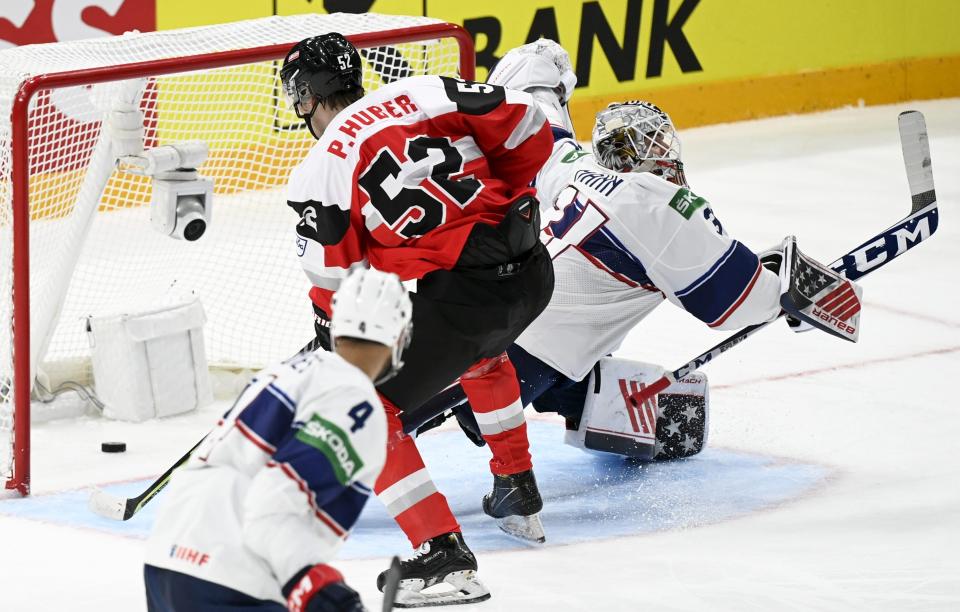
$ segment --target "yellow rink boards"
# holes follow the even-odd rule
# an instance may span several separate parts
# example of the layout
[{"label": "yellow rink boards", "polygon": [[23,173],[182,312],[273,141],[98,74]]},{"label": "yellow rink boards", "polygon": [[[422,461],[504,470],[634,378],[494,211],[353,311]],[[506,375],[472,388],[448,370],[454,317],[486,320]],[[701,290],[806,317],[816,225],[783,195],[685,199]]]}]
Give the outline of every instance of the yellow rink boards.
[{"label": "yellow rink boards", "polygon": [[955,0],[922,0],[911,3],[894,0],[608,0],[595,1],[487,0],[482,3],[465,3],[458,0],[393,0],[324,2],[303,0],[208,0],[202,4],[188,0],[157,0],[157,28],[168,29],[278,14],[284,15],[330,9],[430,16],[462,25],[475,36],[478,60],[478,78],[484,78],[489,67],[510,48],[541,36],[557,39],[570,52],[580,83],[571,108],[579,132],[587,133],[595,111],[614,99],[647,98],[664,106],[682,127],[757,117],[818,110],[846,105],[888,103],[903,100],[960,96],[960,3]]}]

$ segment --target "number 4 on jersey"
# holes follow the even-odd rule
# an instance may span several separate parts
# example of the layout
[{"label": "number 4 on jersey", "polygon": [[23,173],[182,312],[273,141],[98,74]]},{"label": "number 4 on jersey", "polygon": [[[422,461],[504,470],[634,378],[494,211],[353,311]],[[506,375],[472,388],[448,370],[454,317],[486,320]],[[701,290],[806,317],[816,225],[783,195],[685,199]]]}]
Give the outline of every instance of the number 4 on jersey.
[{"label": "number 4 on jersey", "polygon": [[353,424],[350,428],[351,433],[355,433],[364,426],[365,423],[368,418],[373,412],[373,407],[367,402],[363,402],[350,409],[348,415],[353,420]]}]

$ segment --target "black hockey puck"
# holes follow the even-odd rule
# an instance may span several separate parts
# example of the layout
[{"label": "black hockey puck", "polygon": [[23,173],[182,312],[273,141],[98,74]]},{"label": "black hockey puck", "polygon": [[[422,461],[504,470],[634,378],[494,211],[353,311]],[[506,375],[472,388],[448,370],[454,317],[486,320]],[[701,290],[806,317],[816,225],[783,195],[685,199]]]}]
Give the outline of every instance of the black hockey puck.
[{"label": "black hockey puck", "polygon": [[126,443],[122,442],[102,442],[101,445],[101,451],[105,453],[120,453],[126,451]]}]

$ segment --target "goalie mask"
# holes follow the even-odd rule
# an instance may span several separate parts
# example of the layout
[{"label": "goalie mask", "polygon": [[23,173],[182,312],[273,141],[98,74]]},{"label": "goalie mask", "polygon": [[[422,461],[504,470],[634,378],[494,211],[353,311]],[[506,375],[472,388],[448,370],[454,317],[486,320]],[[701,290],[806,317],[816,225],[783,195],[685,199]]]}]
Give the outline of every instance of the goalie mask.
[{"label": "goalie mask", "polygon": [[391,349],[391,361],[374,383],[378,385],[394,377],[403,365],[402,354],[409,345],[412,337],[412,303],[406,290],[395,274],[357,267],[353,269],[339,287],[332,300],[333,312],[331,323],[331,336],[334,346],[338,337],[355,338],[381,344]]},{"label": "goalie mask", "polygon": [[678,185],[687,186],[680,157],[680,141],[669,116],[654,104],[642,101],[627,101],[622,103],[613,103],[597,114],[592,136],[593,149],[596,160],[606,168],[620,172],[649,172]]},{"label": "goalie mask", "polygon": [[305,39],[298,43],[288,52],[280,72],[280,77],[284,93],[291,107],[304,122],[315,138],[319,138],[311,124],[311,119],[319,103],[327,106],[326,101],[333,95],[357,92],[363,95],[361,58],[355,47],[339,33],[333,32]]}]

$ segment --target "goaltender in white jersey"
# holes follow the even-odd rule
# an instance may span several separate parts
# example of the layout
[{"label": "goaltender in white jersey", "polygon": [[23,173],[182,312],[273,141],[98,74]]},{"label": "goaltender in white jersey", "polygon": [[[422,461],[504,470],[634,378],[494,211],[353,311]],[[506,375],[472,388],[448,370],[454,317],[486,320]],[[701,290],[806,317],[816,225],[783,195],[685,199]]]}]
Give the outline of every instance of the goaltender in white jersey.
[{"label": "goaltender in white jersey", "polygon": [[[860,291],[849,282],[796,250],[792,236],[779,247],[758,255],[726,233],[707,201],[688,188],[680,159],[680,142],[669,116],[650,102],[633,101],[612,104],[597,114],[592,137],[593,154],[583,150],[576,141],[566,107],[576,82],[568,55],[556,42],[541,39],[509,51],[491,72],[488,82],[529,92],[549,119],[555,140],[551,155],[536,178],[544,230],[541,236],[553,261],[556,285],[549,305],[507,351],[517,374],[522,403],[542,412],[556,412],[566,418],[566,441],[581,448],[624,455],[642,460],[671,459],[695,455],[705,446],[708,428],[708,386],[706,377],[696,370],[641,405],[636,399],[645,385],[656,382],[665,371],[661,366],[607,357],[616,351],[628,333],[660,303],[673,302],[714,329],[733,329],[773,320],[784,309],[807,323],[838,335],[805,312],[827,300],[848,332],[856,331]],[[405,430],[426,430],[441,423],[451,408],[468,436],[477,443],[483,428],[466,406],[463,392],[452,386],[403,418]],[[523,513],[513,510],[538,492],[529,487],[497,487],[489,503],[505,532],[524,536]]]},{"label": "goaltender in white jersey", "polygon": [[410,334],[411,303],[397,276],[359,268],[349,274],[334,297],[336,307],[331,326],[336,352],[307,352],[261,371],[240,395],[235,404],[172,479],[147,546],[145,574],[149,610],[223,610],[235,607],[251,610],[362,611],[359,595],[344,583],[341,574],[329,565],[356,521],[383,466],[386,454],[386,417],[373,384],[398,371]]},{"label": "goaltender in white jersey", "polygon": [[666,298],[716,329],[734,329],[775,318],[780,311],[781,284],[777,272],[765,269],[756,254],[726,233],[706,200],[688,189],[680,160],[680,142],[668,115],[651,103],[636,101],[611,104],[597,115],[592,136],[594,153],[583,150],[575,139],[566,106],[575,82],[566,51],[553,41],[540,40],[510,51],[490,74],[489,82],[530,92],[551,121],[555,139],[552,154],[535,179],[544,229],[541,237],[553,259],[556,282],[550,305],[515,343],[572,380],[581,380],[602,356],[613,352],[632,328]]},{"label": "goaltender in white jersey", "polygon": [[599,357],[616,351],[626,334],[666,298],[715,329],[735,329],[776,317],[779,312],[780,281],[777,273],[764,268],[754,252],[726,234],[707,201],[686,187],[679,159],[679,143],[668,117],[654,105],[642,101],[611,105],[597,116],[597,130],[616,129],[633,123],[648,145],[639,152],[644,159],[660,156],[662,165],[648,171],[616,172],[599,163],[572,138],[558,138],[552,156],[539,175],[537,185],[541,200],[545,244],[552,255],[557,283],[550,305],[517,340],[518,345],[573,380],[581,380],[593,367]]}]

